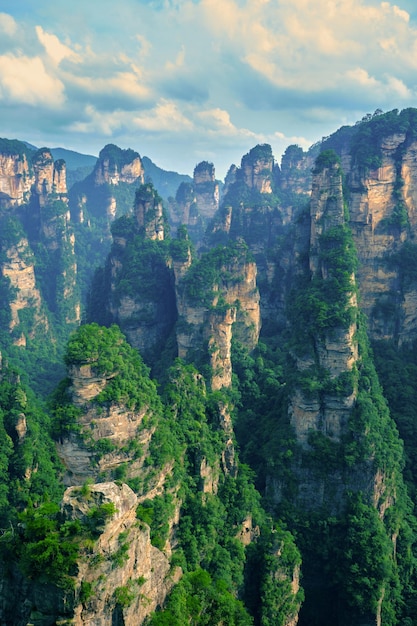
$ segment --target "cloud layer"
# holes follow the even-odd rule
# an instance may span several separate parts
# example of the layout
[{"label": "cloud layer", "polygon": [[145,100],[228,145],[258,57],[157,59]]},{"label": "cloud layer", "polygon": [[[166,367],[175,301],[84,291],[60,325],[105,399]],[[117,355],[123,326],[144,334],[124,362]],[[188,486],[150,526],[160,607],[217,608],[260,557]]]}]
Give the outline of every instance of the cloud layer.
[{"label": "cloud layer", "polygon": [[3,0],[0,15],[0,136],[24,139],[40,145],[61,146],[96,154],[108,141],[146,154],[163,167],[190,173],[199,159],[213,160],[220,176],[256,143],[270,142],[277,157],[292,142],[305,147],[346,123],[352,123],[369,112],[417,105],[417,24],[411,0],[396,4],[366,0],[222,0],[101,0],[100,4],[74,0],[70,6],[58,0],[36,3],[31,0]]}]

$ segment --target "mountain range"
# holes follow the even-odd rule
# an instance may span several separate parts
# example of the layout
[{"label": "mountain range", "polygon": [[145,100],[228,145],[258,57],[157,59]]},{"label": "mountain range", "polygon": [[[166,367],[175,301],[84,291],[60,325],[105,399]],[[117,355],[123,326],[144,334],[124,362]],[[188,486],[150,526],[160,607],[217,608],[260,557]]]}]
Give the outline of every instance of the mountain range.
[{"label": "mountain range", "polygon": [[37,148],[16,140],[0,139],[0,443],[0,625],[147,625],[386,626],[417,624],[416,528],[417,458],[416,346],[417,334],[417,108],[370,114],[353,126],[343,126],[306,151],[289,145],[278,165],[268,144],[255,145],[219,182],[212,162],[197,163],[192,177],[164,171],[134,150],[107,144],[96,158],[59,149]]}]

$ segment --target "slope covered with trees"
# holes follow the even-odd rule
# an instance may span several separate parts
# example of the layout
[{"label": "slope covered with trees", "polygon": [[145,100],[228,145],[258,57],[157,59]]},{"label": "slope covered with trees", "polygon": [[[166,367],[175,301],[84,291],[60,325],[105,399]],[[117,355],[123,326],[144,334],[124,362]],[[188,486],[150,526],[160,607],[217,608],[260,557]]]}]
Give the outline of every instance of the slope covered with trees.
[{"label": "slope covered with trees", "polygon": [[[288,147],[279,168],[268,145],[255,146],[228,175],[221,203],[203,238],[197,228],[191,237],[175,215],[176,234],[170,235],[170,217],[156,188],[144,178],[139,154],[107,145],[93,174],[73,187],[69,203],[64,192],[40,190],[26,202],[1,208],[1,248],[0,493],[1,623],[17,626],[63,623],[81,625],[98,618],[105,624],[184,624],[278,626],[410,625],[417,623],[416,576],[415,359],[417,284],[414,267],[417,226],[416,110],[370,114],[355,126],[342,128],[306,153],[297,146]],[[3,140],[4,155],[45,170],[48,158]],[[83,325],[70,316],[88,286]],[[205,162],[195,171],[214,177],[214,166]],[[55,381],[46,384],[48,361]]]}]

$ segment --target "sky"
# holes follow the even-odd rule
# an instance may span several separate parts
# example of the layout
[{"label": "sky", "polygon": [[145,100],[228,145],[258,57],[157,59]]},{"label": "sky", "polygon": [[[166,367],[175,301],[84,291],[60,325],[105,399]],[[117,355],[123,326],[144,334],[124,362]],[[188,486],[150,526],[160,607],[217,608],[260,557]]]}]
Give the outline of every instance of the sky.
[{"label": "sky", "polygon": [[0,137],[25,140],[37,146],[61,147],[96,155],[108,143],[136,150],[142,156],[149,156],[159,167],[192,175],[195,165],[205,159],[215,164],[217,178],[223,178],[232,162],[239,166],[241,157],[259,143],[270,143],[278,164],[287,145],[297,144],[305,149],[345,124],[353,124],[368,113],[417,106],[417,7],[414,0],[399,0],[398,4],[368,0],[105,0],[0,0]]}]

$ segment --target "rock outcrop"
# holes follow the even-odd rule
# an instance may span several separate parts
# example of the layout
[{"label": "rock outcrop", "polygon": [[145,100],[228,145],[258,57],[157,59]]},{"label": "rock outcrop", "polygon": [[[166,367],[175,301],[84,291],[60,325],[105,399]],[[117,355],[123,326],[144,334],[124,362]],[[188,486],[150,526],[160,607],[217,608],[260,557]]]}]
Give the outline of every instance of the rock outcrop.
[{"label": "rock outcrop", "polygon": [[[119,486],[114,483],[102,483],[89,486],[87,499],[83,497],[79,489],[74,487],[66,490],[62,503],[62,511],[64,519],[85,521],[92,510],[106,504],[112,506],[115,511],[100,529],[101,533],[95,544],[93,558],[86,552],[79,561],[79,570],[76,580],[74,608],[70,617],[73,626],[84,626],[94,623],[99,619],[102,626],[112,626],[116,620],[126,626],[136,626],[143,623],[144,619],[162,604],[167,594],[178,579],[181,570],[171,571],[167,557],[151,544],[149,527],[143,523],[138,523],[136,512],[138,499],[134,492],[125,484]],[[81,591],[87,588],[91,590],[90,594]]]},{"label": "rock outcrop", "polygon": [[417,225],[417,198],[415,192],[416,173],[415,158],[417,147],[414,131],[412,109],[401,113],[394,111],[382,116],[378,114],[365,119],[354,128],[345,127],[324,141],[324,146],[334,147],[340,157],[345,177],[345,187],[348,192],[347,207],[349,211],[349,224],[352,230],[359,261],[356,277],[360,293],[360,305],[368,319],[368,327],[371,337],[376,340],[391,339],[399,343],[411,341],[417,337],[417,320],[414,311],[417,300],[417,284],[409,271]]},{"label": "rock outcrop", "polygon": [[126,216],[113,228],[113,238],[114,242],[107,266],[109,284],[111,292],[106,294],[108,299],[107,304],[111,319],[121,327],[131,343],[143,353],[149,355],[166,340],[172,330],[176,317],[175,297],[172,271],[164,240],[166,226],[161,199],[151,184],[144,184],[137,190],[133,215]]},{"label": "rock outcrop", "polygon": [[136,409],[130,408],[123,403],[111,402],[103,406],[95,402],[96,397],[106,388],[117,375],[117,371],[106,375],[97,373],[95,363],[71,366],[68,373],[71,383],[68,393],[79,414],[77,420],[79,432],[71,432],[61,438],[57,445],[58,454],[65,467],[64,484],[68,486],[81,485],[87,480],[98,480],[99,476],[114,476],[120,466],[127,466],[127,476],[136,476],[142,468],[154,427],[144,427],[144,420],[149,421],[152,416],[152,411],[147,405]]},{"label": "rock outcrop", "polygon": [[112,144],[107,144],[100,152],[93,174],[95,185],[100,186],[104,184],[114,185],[118,185],[122,182],[139,185],[144,183],[144,168],[139,154],[131,149],[124,150]]},{"label": "rock outcrop", "polygon": [[192,241],[197,248],[201,247],[206,229],[210,221],[214,216],[218,209],[220,196],[219,189],[219,184],[215,177],[215,169],[212,163],[204,161],[195,166],[192,183],[184,182],[180,184],[176,194],[175,201],[171,202],[170,211],[170,217],[174,229],[176,229],[181,225],[185,225]]},{"label": "rock outcrop", "polygon": [[[9,330],[12,335],[15,345],[25,346],[28,337],[44,336],[49,326],[48,320],[43,309],[41,295],[37,286],[34,267],[34,258],[27,239],[22,236],[15,244],[9,245],[2,251],[4,260],[0,265],[1,275],[9,281],[10,287],[10,298],[9,302],[10,312]],[[24,315],[30,318],[30,323],[22,325]]]},{"label": "rock outcrop", "polygon": [[206,224],[213,217],[219,206],[219,185],[215,178],[215,169],[212,163],[204,161],[195,166],[193,177],[193,182],[195,197],[199,212]]},{"label": "rock outcrop", "polygon": [[51,151],[47,148],[42,148],[35,153],[32,160],[34,175],[34,181],[32,190],[38,200],[40,207],[44,207],[50,200],[52,195],[57,198],[66,200],[67,189],[66,182],[66,164],[62,159],[54,162]]},{"label": "rock outcrop", "polygon": [[[202,278],[199,274],[204,272],[205,259],[201,261],[201,268],[190,266],[190,256],[187,261],[173,263],[176,280],[176,300],[179,320],[176,333],[179,357],[187,360],[196,349],[203,359],[208,357],[213,374],[210,381],[214,390],[230,386],[232,373],[231,356],[231,341],[234,336],[251,350],[255,347],[259,336],[261,320],[260,314],[259,293],[256,284],[256,264],[247,258],[247,248],[237,243],[232,254],[223,260],[214,254],[208,263],[213,263],[218,273],[218,278],[211,284],[202,285]],[[203,293],[197,299],[194,291],[194,282]]]},{"label": "rock outcrop", "polygon": [[254,189],[260,193],[267,194],[272,194],[272,189],[275,166],[271,148],[267,143],[263,145],[259,145],[249,151],[249,153],[242,157],[241,166],[241,171],[244,183],[249,189]]},{"label": "rock outcrop", "polygon": [[[310,341],[306,341],[294,355],[301,382],[304,376],[315,378],[318,372],[326,372],[325,383],[317,381],[320,391],[303,388],[302,382],[295,389],[290,401],[289,416],[299,444],[308,452],[311,444],[310,437],[317,433],[338,444],[346,431],[349,419],[357,397],[357,385],[356,374],[358,355],[356,316],[352,314],[336,322],[331,319],[321,328],[319,319],[305,320],[315,326],[310,333]],[[331,297],[340,300],[339,307],[353,312],[357,311],[354,276],[348,266],[344,270],[344,293],[340,292],[341,278],[333,265],[335,255],[342,257],[349,252],[341,243],[345,227],[345,219],[342,184],[342,169],[339,161],[330,157],[327,163],[317,166],[313,178],[310,215],[311,223],[309,250],[309,271],[319,290],[316,297],[322,300],[323,316],[328,315],[332,304],[327,302],[325,294],[334,280],[334,292]],[[304,507],[330,506],[330,510],[337,510],[342,504],[345,487],[342,476],[335,473],[330,480],[327,476],[321,480],[309,470],[300,469],[300,496]],[[344,379],[350,383],[341,384]],[[311,315],[319,315],[315,310]]]},{"label": "rock outcrop", "polygon": [[[0,216],[3,234],[2,241],[3,261],[0,265],[0,272],[9,281],[12,288],[10,301],[11,313],[10,330],[19,335],[13,337],[14,344],[25,345],[28,337],[38,336],[48,328],[48,310],[58,315],[60,321],[71,325],[79,322],[81,306],[77,288],[77,266],[75,258],[75,238],[69,214],[66,180],[66,166],[63,160],[54,161],[51,151],[46,147],[32,152],[25,145],[15,141],[0,140],[0,183],[3,194],[0,204],[3,210]],[[26,319],[25,328],[19,326],[23,314]]]},{"label": "rock outcrop", "polygon": [[164,218],[162,200],[158,195],[152,184],[147,184],[140,187],[136,193],[134,208],[134,214],[136,219],[138,232],[143,232],[147,239],[162,241],[164,238]]},{"label": "rock outcrop", "polygon": [[[290,399],[289,415],[298,443],[308,456],[317,444],[317,438],[336,446],[342,443],[352,428],[351,421],[357,407],[362,357],[358,348],[358,303],[356,293],[355,276],[353,272],[355,251],[348,226],[343,196],[341,165],[335,154],[324,152],[318,159],[313,175],[312,194],[310,208],[311,226],[309,248],[309,267],[310,281],[305,286],[295,307],[301,307],[300,315],[311,328],[301,341],[303,330],[301,326],[296,330],[300,343],[294,354],[299,380]],[[362,459],[363,465],[351,470],[350,475],[343,471],[343,463],[329,475],[315,471],[308,463],[303,463],[295,470],[299,480],[299,496],[302,507],[316,509],[324,506],[334,513],[345,505],[347,490],[362,491],[373,504],[379,508],[381,516],[387,507],[382,502],[394,502],[386,489],[385,481],[375,479],[381,472],[371,457]],[[376,488],[377,482],[383,486],[381,492]],[[374,436],[364,432],[359,437]]]},{"label": "rock outcrop", "polygon": [[[0,615],[16,626],[59,624],[71,624],[71,626],[113,625],[137,626],[143,623],[146,617],[162,605],[167,594],[182,574],[180,568],[171,568],[167,556],[151,544],[149,526],[137,519],[136,513],[138,498],[127,485],[108,482],[90,486],[83,490],[73,487],[66,490],[61,505],[61,515],[64,523],[94,524],[93,538],[80,545],[76,571],[72,577],[72,584],[66,588],[23,577],[17,569],[0,587],[3,602],[0,611]],[[16,603],[13,608],[7,604],[14,599]],[[103,512],[103,516],[97,515],[97,511]]]},{"label": "rock outcrop", "polygon": [[33,174],[31,170],[31,163],[29,155],[24,144],[17,143],[16,149],[2,149],[2,144],[0,139],[0,207],[5,208],[21,205],[29,200],[33,181]]}]

